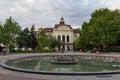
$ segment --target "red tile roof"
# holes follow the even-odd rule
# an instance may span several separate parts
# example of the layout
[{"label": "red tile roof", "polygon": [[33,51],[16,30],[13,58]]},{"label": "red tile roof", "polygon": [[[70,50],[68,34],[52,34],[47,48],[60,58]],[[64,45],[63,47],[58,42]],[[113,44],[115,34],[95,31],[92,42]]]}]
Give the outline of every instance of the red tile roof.
[{"label": "red tile roof", "polygon": [[42,29],[46,32],[53,32],[53,28],[44,28]]},{"label": "red tile roof", "polygon": [[74,28],[73,33],[80,33],[80,29],[78,28],[76,29],[75,30]]}]

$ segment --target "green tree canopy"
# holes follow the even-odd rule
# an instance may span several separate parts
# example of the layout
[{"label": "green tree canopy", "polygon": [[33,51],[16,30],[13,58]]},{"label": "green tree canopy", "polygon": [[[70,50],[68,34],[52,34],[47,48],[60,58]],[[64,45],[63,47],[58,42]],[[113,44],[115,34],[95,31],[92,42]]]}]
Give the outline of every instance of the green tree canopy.
[{"label": "green tree canopy", "polygon": [[2,35],[0,38],[1,43],[2,43],[7,46],[8,46],[8,47],[12,45],[12,46],[16,44],[16,39],[18,35],[19,31],[20,33],[21,28],[19,24],[15,21],[11,18],[13,17],[8,17],[10,18],[6,19],[5,23],[2,25],[0,25],[0,30],[1,28],[0,35]]},{"label": "green tree canopy", "polygon": [[30,42],[29,36],[30,32],[28,28],[24,28],[26,29],[20,31],[19,34],[17,41],[20,48],[24,47],[26,50],[29,46],[29,40]]},{"label": "green tree canopy", "polygon": [[55,51],[56,46],[58,48],[60,48],[61,44],[61,42],[55,38],[54,37],[50,37],[49,40],[49,47],[53,49]]},{"label": "green tree canopy", "polygon": [[45,47],[49,47],[48,46],[49,41],[47,36],[42,28],[41,27],[38,31],[38,41],[39,45],[38,43],[38,49],[44,49]]},{"label": "green tree canopy", "polygon": [[35,30],[35,26],[33,25],[32,25],[30,33],[28,39],[29,37],[28,45],[29,43],[29,47],[33,48],[31,49],[36,49],[38,46],[38,41]]},{"label": "green tree canopy", "polygon": [[81,39],[80,39],[82,47],[88,48],[90,46],[97,47],[101,45],[105,45],[107,44],[109,45],[114,43],[117,42],[118,38],[118,35],[120,35],[120,11],[118,10],[110,10],[106,8],[102,8],[102,9],[95,10],[91,15],[91,20],[90,18],[89,22],[84,22],[82,26]]}]

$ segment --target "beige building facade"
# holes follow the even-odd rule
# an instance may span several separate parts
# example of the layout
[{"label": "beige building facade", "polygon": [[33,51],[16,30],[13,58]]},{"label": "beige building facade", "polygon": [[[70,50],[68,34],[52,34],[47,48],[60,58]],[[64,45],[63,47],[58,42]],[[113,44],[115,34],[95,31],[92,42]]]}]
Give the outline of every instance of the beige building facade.
[{"label": "beige building facade", "polygon": [[55,38],[59,40],[63,43],[60,48],[61,48],[66,51],[72,51],[73,49],[73,43],[78,36],[80,36],[79,29],[74,29],[70,26],[72,25],[65,24],[64,18],[62,16],[60,19],[60,23],[58,24],[54,24],[56,25],[52,28],[44,28],[44,30],[46,34],[46,35],[55,37]]}]

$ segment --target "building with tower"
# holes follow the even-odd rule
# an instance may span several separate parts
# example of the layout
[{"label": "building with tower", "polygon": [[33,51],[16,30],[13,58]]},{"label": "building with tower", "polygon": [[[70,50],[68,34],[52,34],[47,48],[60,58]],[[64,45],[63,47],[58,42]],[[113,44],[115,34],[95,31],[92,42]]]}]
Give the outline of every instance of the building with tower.
[{"label": "building with tower", "polygon": [[65,50],[66,51],[72,51],[73,49],[73,44],[76,38],[80,36],[80,32],[79,29],[74,29],[70,26],[72,25],[65,24],[64,18],[62,17],[61,16],[59,24],[54,24],[56,25],[52,28],[44,28],[44,30],[46,34],[46,35],[55,37],[56,39],[60,40],[63,44],[62,43],[61,48]]}]

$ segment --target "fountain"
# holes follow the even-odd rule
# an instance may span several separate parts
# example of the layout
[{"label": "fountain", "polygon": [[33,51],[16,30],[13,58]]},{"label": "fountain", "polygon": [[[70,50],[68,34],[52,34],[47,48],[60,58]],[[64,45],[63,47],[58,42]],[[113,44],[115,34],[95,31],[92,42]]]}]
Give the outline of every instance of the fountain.
[{"label": "fountain", "polygon": [[[88,55],[80,54],[82,55],[76,54],[77,55],[71,54],[38,54],[40,55],[36,54],[38,55],[32,55],[20,58],[10,59],[3,61],[2,60],[0,65],[4,68],[11,70],[22,72],[32,73],[39,74],[46,74],[69,75],[93,75],[113,74],[120,73],[119,67],[120,65],[119,59],[118,57],[103,56],[99,56],[92,54],[94,55]],[[106,57],[106,60],[115,60],[113,59],[118,58],[117,60],[109,62],[110,61],[105,61],[105,57]],[[89,58],[91,59],[88,59]]]},{"label": "fountain", "polygon": [[68,56],[62,55],[58,56],[57,56],[52,59],[51,58],[51,63],[60,64],[74,64],[78,62],[78,61],[75,57],[75,55]]}]

